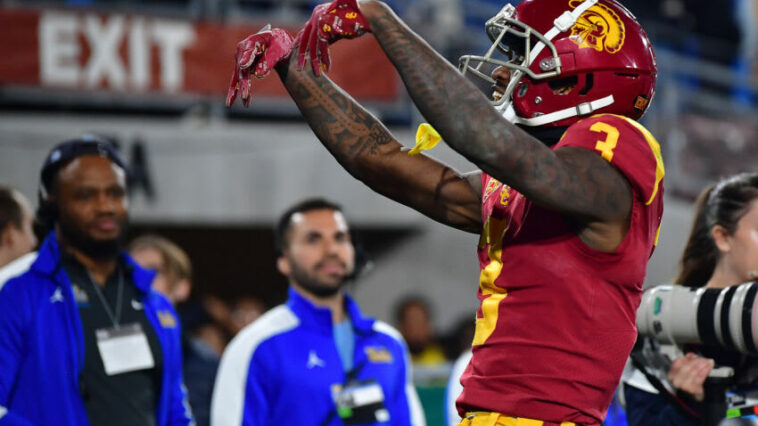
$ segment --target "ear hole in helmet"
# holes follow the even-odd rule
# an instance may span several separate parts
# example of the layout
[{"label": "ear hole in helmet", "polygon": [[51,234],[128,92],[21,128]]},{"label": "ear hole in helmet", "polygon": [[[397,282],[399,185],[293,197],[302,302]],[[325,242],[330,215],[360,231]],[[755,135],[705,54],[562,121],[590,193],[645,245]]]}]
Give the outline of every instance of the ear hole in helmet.
[{"label": "ear hole in helmet", "polygon": [[529,87],[528,83],[524,82],[519,86],[517,93],[517,97],[521,97],[525,96],[527,92]]},{"label": "ear hole in helmet", "polygon": [[587,94],[592,88],[594,84],[594,74],[592,73],[588,73],[587,75],[586,73],[585,86],[580,90],[579,95],[583,96]]},{"label": "ear hole in helmet", "polygon": [[577,76],[573,75],[548,81],[547,83],[549,87],[554,93],[561,94],[566,94],[578,84],[578,80]]}]

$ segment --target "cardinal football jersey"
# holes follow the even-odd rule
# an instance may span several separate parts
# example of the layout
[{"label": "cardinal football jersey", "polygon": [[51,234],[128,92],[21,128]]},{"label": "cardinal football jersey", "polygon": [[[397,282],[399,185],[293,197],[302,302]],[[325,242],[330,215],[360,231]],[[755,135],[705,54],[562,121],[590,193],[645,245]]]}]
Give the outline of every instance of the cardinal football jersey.
[{"label": "cardinal football jersey", "polygon": [[587,118],[570,126],[554,149],[571,146],[591,150],[604,158],[626,177],[634,194],[629,230],[617,250],[611,253],[598,251],[586,246],[569,227],[561,214],[532,203],[515,190],[482,173],[482,220],[484,224],[478,251],[481,272],[478,296],[482,302],[477,314],[472,360],[461,379],[465,389],[458,400],[459,412],[482,410],[554,422],[569,421],[579,424],[600,424],[636,338],[635,315],[639,303],[647,263],[656,243],[663,209],[663,165],[658,144],[649,132],[635,121],[619,116],[606,114]]}]

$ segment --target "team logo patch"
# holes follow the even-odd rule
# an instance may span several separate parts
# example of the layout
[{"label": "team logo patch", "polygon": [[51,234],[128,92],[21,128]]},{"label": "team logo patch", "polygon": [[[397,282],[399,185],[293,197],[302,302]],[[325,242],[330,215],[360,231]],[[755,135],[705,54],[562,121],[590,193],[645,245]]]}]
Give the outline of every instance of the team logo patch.
[{"label": "team logo patch", "polygon": [[644,111],[649,103],[649,99],[644,96],[640,95],[635,98],[634,105],[635,110]]},{"label": "team logo patch", "polygon": [[393,360],[392,354],[384,347],[372,347],[370,346],[365,348],[365,352],[367,356],[369,361],[373,363],[391,363]]},{"label": "team logo patch", "polygon": [[[576,23],[571,29],[570,39],[581,48],[591,48],[597,51],[605,51],[609,53],[614,54],[622,48],[625,40],[625,26],[616,12],[604,4],[598,3],[591,7],[578,18]],[[585,0],[569,0],[569,6],[575,8]]]},{"label": "team logo patch", "polygon": [[157,312],[157,313],[161,326],[165,328],[173,328],[177,326],[177,321],[174,315],[170,311],[166,310],[161,310]]},{"label": "team logo patch", "polygon": [[490,195],[491,195],[503,184],[494,178],[490,177],[483,195],[482,198],[482,205],[486,202]]},{"label": "team logo patch", "polygon": [[511,188],[507,185],[503,185],[501,192],[500,200],[500,204],[503,206],[507,206],[509,204],[510,196],[510,190]]}]

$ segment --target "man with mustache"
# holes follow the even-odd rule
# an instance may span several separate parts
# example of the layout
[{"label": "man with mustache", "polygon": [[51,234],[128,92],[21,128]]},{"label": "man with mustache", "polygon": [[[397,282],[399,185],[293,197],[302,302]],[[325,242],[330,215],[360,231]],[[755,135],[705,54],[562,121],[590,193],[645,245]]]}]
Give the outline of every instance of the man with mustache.
[{"label": "man with mustache", "polygon": [[397,331],[384,323],[362,316],[357,305],[344,291],[344,284],[355,274],[355,251],[347,224],[339,206],[321,199],[312,199],[296,204],[281,216],[276,229],[278,255],[277,268],[288,280],[290,285],[288,301],[268,312],[242,330],[228,346],[222,358],[217,377],[211,409],[211,425],[340,425],[344,424],[395,425],[424,425],[424,419],[418,398],[411,382],[411,366],[406,345]]},{"label": "man with mustache", "polygon": [[170,303],[150,287],[155,274],[139,267],[121,248],[127,222],[126,167],[111,143],[95,136],[86,136],[57,145],[48,155],[41,172],[38,217],[51,231],[39,249],[38,256],[27,272],[7,282],[0,294],[0,425],[184,425],[193,423],[182,382],[180,337],[177,317]]}]

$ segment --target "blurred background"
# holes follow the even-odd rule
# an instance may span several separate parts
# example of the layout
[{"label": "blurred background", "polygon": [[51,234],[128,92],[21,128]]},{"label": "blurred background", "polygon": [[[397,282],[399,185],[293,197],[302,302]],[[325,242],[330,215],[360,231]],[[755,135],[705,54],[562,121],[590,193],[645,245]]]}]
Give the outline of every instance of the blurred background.
[{"label": "blurred background", "polygon": [[[286,281],[275,271],[272,224],[282,209],[305,197],[322,196],[342,203],[369,262],[351,291],[365,312],[400,328],[407,315],[416,325],[425,314],[428,330],[405,330],[408,340],[416,339],[419,386],[443,384],[449,364],[468,343],[477,304],[476,237],[445,228],[404,207],[379,197],[344,172],[318,143],[276,77],[255,81],[252,107],[226,109],[223,104],[231,73],[236,42],[268,23],[295,32],[306,21],[315,2],[303,0],[0,0],[0,165],[0,183],[16,187],[35,200],[39,170],[46,152],[56,143],[91,131],[116,140],[132,169],[130,237],[148,233],[166,236],[187,251],[194,267],[190,315],[198,308],[228,328],[217,339],[220,348],[237,329],[286,298]],[[666,206],[659,246],[650,263],[646,284],[659,284],[672,279],[690,225],[692,198],[708,183],[732,173],[757,170],[758,142],[756,59],[758,52],[758,0],[633,0],[625,3],[643,24],[657,51],[659,77],[655,99],[643,122],[661,142],[666,168]],[[334,45],[332,78],[389,125],[399,140],[411,146],[419,118],[393,69],[371,36]],[[504,0],[397,0],[388,2],[405,21],[455,64],[460,53],[483,53],[489,45],[483,30],[484,22],[504,5]],[[475,168],[441,145],[430,154],[465,172]],[[412,310],[422,304],[426,313]]]}]

